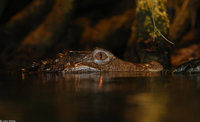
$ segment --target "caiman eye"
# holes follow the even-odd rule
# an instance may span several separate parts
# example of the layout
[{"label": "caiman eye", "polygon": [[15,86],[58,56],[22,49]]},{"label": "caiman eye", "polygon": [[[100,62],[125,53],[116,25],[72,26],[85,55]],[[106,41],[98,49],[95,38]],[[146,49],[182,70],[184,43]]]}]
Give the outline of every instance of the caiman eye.
[{"label": "caiman eye", "polygon": [[100,52],[96,53],[94,57],[98,60],[104,60],[108,58],[108,56],[103,52]]},{"label": "caiman eye", "polygon": [[101,65],[104,64],[109,63],[112,58],[114,57],[113,54],[106,50],[101,48],[96,48],[93,53],[94,63]]}]

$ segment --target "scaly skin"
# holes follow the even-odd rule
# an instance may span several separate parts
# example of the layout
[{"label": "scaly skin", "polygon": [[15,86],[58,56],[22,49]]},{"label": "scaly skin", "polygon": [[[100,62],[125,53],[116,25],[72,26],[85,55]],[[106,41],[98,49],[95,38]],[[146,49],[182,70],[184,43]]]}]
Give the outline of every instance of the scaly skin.
[{"label": "scaly skin", "polygon": [[155,61],[145,64],[138,64],[125,61],[122,60],[116,57],[110,52],[104,49],[100,48],[96,48],[92,51],[67,51],[63,53],[58,54],[56,59],[49,59],[41,62],[41,64],[37,63],[33,63],[32,68],[36,68],[36,71],[43,72],[83,72],[102,71],[124,71],[131,72],[135,71],[150,72],[156,72],[161,71],[163,70],[163,66],[159,63]]}]

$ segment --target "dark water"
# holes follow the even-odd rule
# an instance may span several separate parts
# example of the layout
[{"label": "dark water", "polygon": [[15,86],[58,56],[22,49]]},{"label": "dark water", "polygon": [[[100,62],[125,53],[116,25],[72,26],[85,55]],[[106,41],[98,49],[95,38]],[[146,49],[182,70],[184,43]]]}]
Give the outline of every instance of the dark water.
[{"label": "dark water", "polygon": [[126,72],[110,73],[59,74],[34,74],[30,75],[13,72],[5,72],[0,71],[0,120],[14,120],[17,122],[106,122],[122,122],[120,121],[129,122],[200,122],[200,74],[188,75],[171,75],[143,73],[130,73]]}]

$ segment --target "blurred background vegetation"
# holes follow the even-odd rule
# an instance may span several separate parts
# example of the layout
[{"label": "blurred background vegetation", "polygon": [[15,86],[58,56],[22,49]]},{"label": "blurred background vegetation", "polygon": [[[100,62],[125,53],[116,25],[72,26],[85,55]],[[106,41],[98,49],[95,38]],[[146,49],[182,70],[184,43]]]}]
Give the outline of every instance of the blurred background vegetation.
[{"label": "blurred background vegetation", "polygon": [[[143,2],[145,6],[151,0],[78,0],[22,0],[18,1],[14,0],[0,0],[0,38],[1,42],[0,49],[0,65],[2,68],[9,67],[17,67],[28,66],[34,61],[39,61],[39,60],[55,56],[56,53],[61,52],[67,49],[72,50],[90,50],[97,46],[108,49],[117,56],[126,60],[137,62],[147,62],[151,60],[157,60],[167,68],[171,68],[171,64],[174,66],[189,60],[200,57],[200,46],[199,42],[200,38],[200,0],[154,0],[155,18],[158,29],[171,41],[176,45],[172,45],[167,42],[158,34],[156,37],[155,41],[153,41],[151,32],[153,27],[151,12],[150,11],[152,7],[147,5],[147,11],[142,11],[140,2]],[[158,12],[163,13],[168,12],[163,16],[159,16]],[[150,21],[146,25],[144,23],[146,19]],[[147,25],[151,25],[148,31]]]}]

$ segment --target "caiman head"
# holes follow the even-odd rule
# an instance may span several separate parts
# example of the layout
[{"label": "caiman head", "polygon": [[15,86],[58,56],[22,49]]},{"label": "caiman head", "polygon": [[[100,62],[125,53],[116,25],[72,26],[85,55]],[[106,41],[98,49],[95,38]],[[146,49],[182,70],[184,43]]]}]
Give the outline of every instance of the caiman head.
[{"label": "caiman head", "polygon": [[145,64],[138,64],[125,61],[122,60],[116,57],[110,52],[104,49],[100,48],[96,48],[92,51],[67,51],[63,53],[58,54],[56,59],[48,59],[43,61],[42,60],[40,64],[38,63],[33,63],[32,68],[37,68],[37,71],[42,72],[78,72],[107,71],[149,71],[154,72],[163,70],[163,66],[160,63],[153,61],[149,63]]}]

